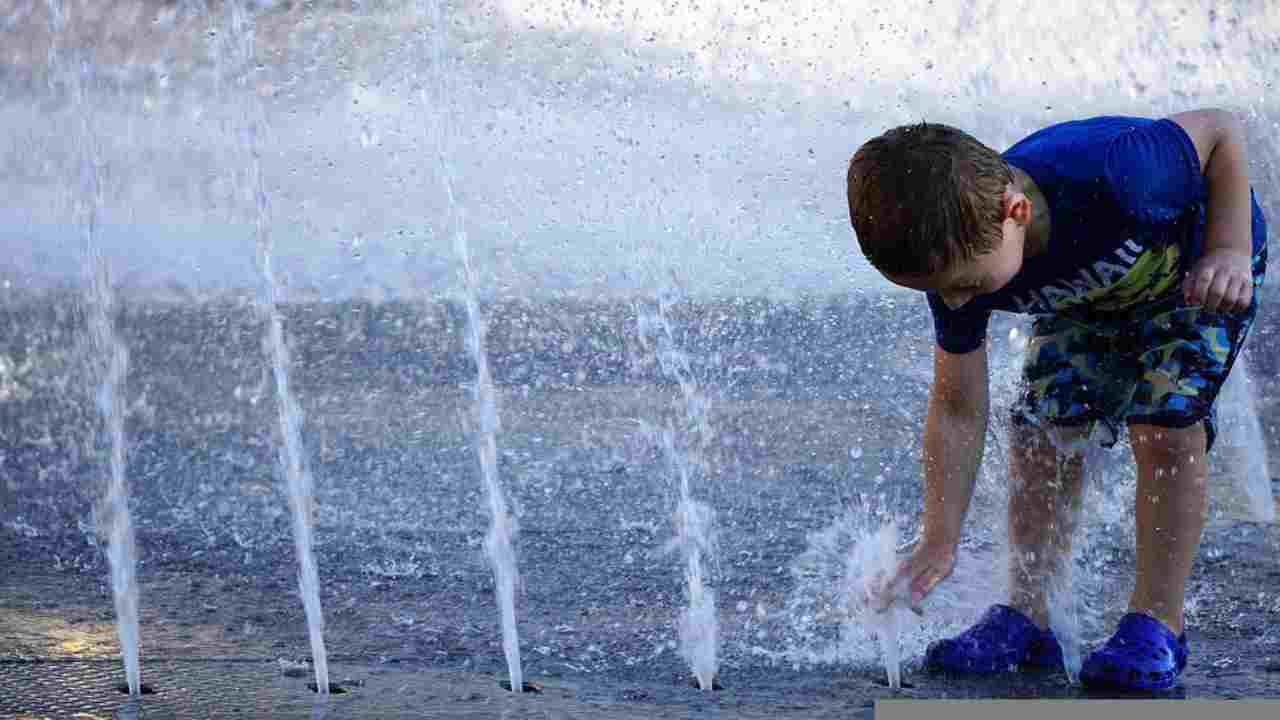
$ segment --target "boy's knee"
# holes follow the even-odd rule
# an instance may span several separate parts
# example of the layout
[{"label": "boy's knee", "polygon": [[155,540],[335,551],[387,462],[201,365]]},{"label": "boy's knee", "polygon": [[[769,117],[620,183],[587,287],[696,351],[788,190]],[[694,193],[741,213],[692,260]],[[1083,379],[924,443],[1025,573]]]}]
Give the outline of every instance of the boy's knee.
[{"label": "boy's knee", "polygon": [[1167,427],[1135,423],[1130,425],[1129,430],[1133,443],[1149,447],[1154,450],[1171,449],[1181,450],[1203,448],[1205,437],[1205,430],[1202,422],[1197,422],[1185,427]]},{"label": "boy's knee", "polygon": [[1179,465],[1203,462],[1206,453],[1207,435],[1203,422],[1197,422],[1186,427],[1177,428],[1138,424],[1131,424],[1129,428],[1131,441],[1135,454],[1162,465]]},{"label": "boy's knee", "polygon": [[1015,443],[1028,450],[1051,449],[1064,454],[1078,454],[1083,452],[1091,435],[1092,423],[1064,425],[1037,420],[1027,415],[1026,411],[1014,410],[1011,415],[1011,426]]}]

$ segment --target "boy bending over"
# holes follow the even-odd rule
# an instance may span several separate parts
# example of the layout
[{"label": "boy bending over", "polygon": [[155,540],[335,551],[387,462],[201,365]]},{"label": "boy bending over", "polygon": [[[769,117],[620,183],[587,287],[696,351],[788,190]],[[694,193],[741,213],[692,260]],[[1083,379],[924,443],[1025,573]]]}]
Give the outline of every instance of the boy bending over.
[{"label": "boy bending over", "polygon": [[1206,455],[1214,441],[1214,402],[1256,314],[1266,259],[1266,223],[1249,187],[1243,128],[1233,114],[1208,108],[1160,119],[1101,117],[1048,126],[999,154],[960,130],[936,123],[897,127],[865,143],[851,159],[847,179],[851,221],[863,254],[890,282],[926,293],[936,333],[934,372],[924,436],[924,502],[921,539],[890,585],[916,605],[951,571],[980,463],[988,417],[988,364],[985,334],[992,310],[1033,314],[1033,330],[1023,373],[1026,388],[1013,412],[1009,492],[1010,596],[958,637],[934,642],[926,653],[928,667],[954,671],[997,672],[1019,665],[1061,668],[1063,651],[1048,624],[1045,584],[1070,557],[1073,522],[1081,491],[1080,443],[1098,429],[1109,444],[1126,424],[1137,467],[1135,588],[1114,635],[1083,662],[1081,680],[1085,685],[1158,690],[1174,686],[1188,659],[1183,610],[1185,587],[1199,543],[1206,510]]}]

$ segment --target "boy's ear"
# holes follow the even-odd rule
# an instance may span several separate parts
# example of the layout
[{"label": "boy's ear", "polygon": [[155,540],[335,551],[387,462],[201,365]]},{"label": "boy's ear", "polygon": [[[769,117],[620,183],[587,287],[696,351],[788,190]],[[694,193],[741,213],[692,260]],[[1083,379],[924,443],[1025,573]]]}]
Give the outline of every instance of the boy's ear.
[{"label": "boy's ear", "polygon": [[1025,226],[1030,223],[1032,216],[1032,207],[1030,199],[1024,194],[1011,187],[1005,191],[1003,201],[1005,218],[1014,220],[1017,224]]}]

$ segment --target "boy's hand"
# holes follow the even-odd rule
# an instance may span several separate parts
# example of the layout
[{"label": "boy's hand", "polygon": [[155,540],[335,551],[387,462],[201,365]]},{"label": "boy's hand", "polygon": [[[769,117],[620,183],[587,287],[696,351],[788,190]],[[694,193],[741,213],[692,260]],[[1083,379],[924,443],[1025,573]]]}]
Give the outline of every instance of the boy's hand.
[{"label": "boy's hand", "polygon": [[1211,312],[1233,312],[1246,310],[1252,302],[1253,284],[1251,255],[1230,249],[1208,249],[1187,275],[1183,282],[1184,298],[1190,304],[1198,305]]},{"label": "boy's hand", "polygon": [[956,543],[922,541],[915,547],[910,556],[900,564],[894,578],[883,585],[872,599],[872,607],[879,613],[890,608],[897,599],[909,600],[909,606],[918,613],[918,606],[937,584],[949,576],[954,568]]}]

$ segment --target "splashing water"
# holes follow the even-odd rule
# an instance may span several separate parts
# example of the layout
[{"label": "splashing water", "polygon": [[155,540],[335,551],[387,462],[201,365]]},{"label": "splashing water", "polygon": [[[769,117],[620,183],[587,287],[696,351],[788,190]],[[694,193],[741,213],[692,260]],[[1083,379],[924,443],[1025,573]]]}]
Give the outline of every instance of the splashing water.
[{"label": "splashing water", "polygon": [[669,428],[662,433],[668,459],[678,465],[672,469],[680,475],[681,495],[676,513],[677,543],[684,557],[688,602],[688,607],[682,611],[678,625],[681,653],[693,672],[702,691],[714,688],[718,663],[718,621],[715,590],[707,585],[704,563],[711,554],[711,543],[714,515],[710,506],[695,500],[690,496],[688,467],[674,460],[679,457],[675,450],[673,434]]},{"label": "splashing water", "polygon": [[1211,483],[1211,487],[1222,487],[1226,493],[1234,492],[1235,497],[1223,498],[1227,514],[1250,517],[1257,521],[1266,523],[1275,522],[1276,508],[1271,486],[1266,442],[1256,407],[1257,390],[1251,378],[1246,355],[1242,353],[1238,357],[1222,388],[1216,405],[1219,431],[1215,449],[1218,456],[1215,461],[1220,476],[1225,475],[1231,481]]},{"label": "splashing water", "polygon": [[[262,164],[263,111],[256,100],[246,100],[243,143],[249,154],[248,187],[253,196],[254,228],[258,264],[262,275],[260,310],[266,321],[264,348],[271,358],[276,391],[278,424],[281,436],[279,459],[286,483],[292,519],[292,532],[299,564],[299,590],[303,601],[315,674],[317,692],[322,696],[328,695],[330,689],[326,650],[323,632],[324,624],[319,592],[320,582],[313,548],[314,482],[305,458],[301,433],[303,414],[292,393],[290,382],[291,361],[279,306],[282,293],[275,276],[273,240],[270,225],[270,208]],[[249,69],[254,64],[254,29],[252,15],[240,1],[231,5],[231,37],[240,44],[237,60],[244,70],[237,78],[241,95],[247,98]]]},{"label": "splashing water", "polygon": [[[467,202],[473,249],[502,248],[510,261],[486,267],[493,285],[538,298],[566,289],[631,297],[637,290],[626,253],[616,252],[629,228],[616,212],[637,195],[629,183],[599,182],[634,171],[667,205],[666,217],[717,236],[711,251],[701,251],[685,231],[654,234],[650,240],[694,279],[686,293],[699,296],[844,293],[856,288],[898,292],[851,249],[847,217],[827,197],[855,145],[893,125],[928,119],[960,126],[998,149],[1045,125],[1094,111],[1158,116],[1197,105],[1238,104],[1250,117],[1256,167],[1274,183],[1280,139],[1271,129],[1279,107],[1275,93],[1257,92],[1275,76],[1264,42],[1244,28],[1276,28],[1280,13],[1276,3],[1131,3],[1115,0],[1089,5],[1088,15],[1025,0],[993,6],[915,0],[878,7],[877,23],[818,0],[755,4],[724,14],[722,3],[504,1],[449,3],[450,24],[422,32],[447,42],[460,92],[451,105],[460,122],[453,147],[480,149],[458,165],[455,186]],[[430,72],[404,45],[421,30],[414,1],[353,3],[245,2],[259,13],[259,46],[271,60],[255,74],[269,108],[288,118],[290,132],[273,136],[267,166],[295,202],[276,202],[278,262],[306,256],[289,270],[294,281],[330,298],[378,291],[413,296],[422,286],[406,275],[399,253],[413,251],[436,271],[452,264],[450,243],[427,247],[402,230],[408,207],[439,218],[441,198],[422,198],[413,158],[421,160],[423,108],[414,89]],[[95,51],[121,80],[133,111],[114,117],[125,147],[156,154],[136,175],[167,179],[137,193],[143,226],[160,226],[161,209],[186,207],[222,154],[211,131],[229,109],[206,96],[211,79],[196,22],[149,35],[130,11],[117,14]],[[225,232],[201,213],[180,216],[199,232],[142,245],[129,233],[107,233],[118,276],[220,289],[240,288],[244,264]],[[18,92],[23,71],[39,71],[44,48],[28,41],[33,14],[22,8],[0,22],[7,59],[5,120],[51,148],[65,144],[44,108]],[[57,238],[41,230],[56,210],[42,190],[27,207],[4,207],[6,218],[32,219],[32,230],[7,238],[27,258],[35,248],[57,253]],[[350,256],[340,243],[317,242],[313,228],[330,228],[392,251],[364,255],[368,273],[350,273]],[[1101,22],[1115,22],[1124,32],[1098,40],[1098,53],[1079,59],[1076,36]],[[182,17],[206,2],[132,3]],[[924,13],[950,32],[904,33]],[[33,275],[56,279],[65,262],[22,266]],[[1035,74],[992,71],[1035,56]],[[352,213],[352,189],[376,185],[380,192],[360,194],[361,213]],[[178,150],[193,144],[212,155],[210,163]],[[502,231],[515,227],[522,240],[515,244]],[[998,112],[985,98],[1004,98]]]},{"label": "splashing water", "polygon": [[689,606],[682,611],[678,625],[681,655],[689,663],[701,690],[713,690],[717,671],[719,634],[716,594],[707,579],[707,565],[714,556],[714,511],[710,506],[693,498],[692,485],[697,478],[706,476],[703,457],[712,434],[708,420],[709,402],[698,386],[687,354],[678,348],[668,316],[670,298],[661,293],[654,305],[643,304],[637,312],[640,342],[653,350],[664,375],[677,383],[680,393],[676,400],[679,428],[670,423],[659,432],[659,444],[678,488],[678,498],[674,521],[676,536],[672,543],[682,554]]},{"label": "splashing water", "polygon": [[[1081,546],[1083,533],[1077,531],[1079,524],[1080,506],[1076,505],[1061,510],[1071,515],[1064,521],[1072,534],[1070,554],[1060,559],[1051,576],[1045,580],[1046,586],[1045,590],[1049,625],[1062,647],[1064,666],[1070,684],[1078,684],[1080,669],[1082,665],[1081,640],[1081,601],[1077,591],[1075,579],[1082,550]],[[1073,451],[1082,453],[1082,483],[1087,483],[1093,465],[1090,461],[1100,447],[1096,443]]]},{"label": "splashing water", "polygon": [[[969,626],[985,608],[1006,598],[1005,575],[991,573],[1000,563],[1002,549],[988,546],[959,548],[954,572],[925,598],[918,613],[908,608],[904,595],[887,610],[878,613],[873,597],[896,568],[906,543],[900,544],[901,521],[884,509],[884,500],[859,496],[850,508],[827,527],[810,535],[807,550],[796,559],[792,569],[796,584],[779,618],[788,624],[793,644],[779,656],[795,663],[881,663],[891,684],[901,684],[901,669],[904,659],[921,655],[931,640],[951,636]],[[831,629],[838,629],[838,639],[831,639]]]},{"label": "splashing water", "polygon": [[467,347],[477,367],[477,377],[473,392],[477,424],[476,445],[486,497],[490,509],[491,525],[486,537],[485,550],[494,573],[500,610],[504,653],[507,661],[512,692],[522,692],[523,675],[514,605],[515,588],[518,577],[513,541],[517,528],[514,515],[509,512],[498,475],[496,438],[499,422],[496,394],[485,349],[485,323],[477,301],[478,279],[471,263],[465,228],[462,223],[462,213],[454,204],[451,188],[446,179],[446,186],[450,191],[450,202],[456,217],[455,248],[461,263],[465,287],[464,299],[468,317]]},{"label": "splashing water", "polygon": [[[1070,534],[1058,540],[1070,543],[1070,552],[1060,558],[1048,577],[1043,580],[1049,624],[1063,650],[1064,667],[1070,683],[1077,684],[1082,663],[1081,641],[1082,627],[1080,591],[1077,587],[1076,578],[1083,552],[1082,545],[1088,542],[1087,534],[1080,532],[1081,503],[1065,505],[1058,510],[1061,526],[1048,532]],[[1098,470],[1101,466],[1100,459],[1103,448],[1099,441],[1101,430],[1096,430],[1091,436],[1069,440],[1054,432],[1048,434],[1059,456],[1056,466],[1060,481],[1068,465],[1066,458],[1078,458],[1082,501],[1087,485],[1099,483]]]},{"label": "splashing water", "polygon": [[1074,591],[1073,578],[1075,561],[1062,562],[1058,570],[1050,580],[1047,591],[1048,603],[1049,625],[1061,645],[1063,652],[1064,668],[1071,684],[1078,684],[1080,671],[1082,664],[1081,641],[1081,627],[1078,598]]},{"label": "splashing water", "polygon": [[[69,70],[66,77],[73,87],[76,109],[80,122],[80,181],[73,202],[77,221],[83,235],[84,266],[89,288],[87,296],[89,342],[94,357],[100,361],[100,379],[95,398],[109,451],[106,487],[97,509],[100,532],[106,537],[117,628],[129,695],[141,695],[139,648],[139,592],[136,580],[136,546],[126,474],[125,389],[130,354],[115,332],[116,300],[111,286],[109,265],[100,248],[99,227],[104,206],[104,184],[105,164],[101,157],[100,140],[92,122],[93,102],[86,94],[94,78],[90,61],[82,58],[79,75]],[[48,0],[51,29],[50,63],[55,70],[61,70],[61,53],[57,43],[68,21],[67,10],[59,0]]]},{"label": "splashing water", "polygon": [[[514,32],[515,47],[507,46],[507,54],[474,52],[476,64],[472,71],[488,83],[461,82],[464,95],[471,93],[473,96],[460,98],[452,107],[457,118],[481,117],[480,109],[496,95],[517,98],[508,107],[528,106],[522,112],[491,112],[486,118],[496,123],[496,130],[488,122],[461,123],[461,135],[455,135],[451,144],[459,149],[490,141],[499,150],[486,154],[510,165],[505,169],[507,177],[519,185],[519,189],[529,189],[530,193],[513,192],[506,198],[488,198],[494,201],[486,207],[486,203],[470,202],[468,198],[481,196],[480,188],[490,188],[495,168],[476,162],[459,162],[458,174],[453,177],[462,201],[469,210],[468,223],[471,230],[471,242],[478,257],[484,257],[485,244],[493,242],[486,233],[487,228],[497,226],[495,220],[485,216],[508,217],[512,224],[531,232],[545,227],[558,236],[569,233],[568,253],[559,244],[537,240],[520,245],[516,261],[508,264],[521,271],[509,271],[514,280],[510,285],[518,293],[534,293],[553,286],[559,276],[547,268],[569,268],[572,272],[566,271],[566,277],[593,277],[602,268],[609,271],[618,262],[612,253],[587,251],[598,247],[613,247],[613,236],[600,230],[609,228],[606,210],[622,204],[622,191],[608,189],[609,182],[594,187],[594,192],[583,193],[578,184],[558,180],[574,179],[551,173],[547,158],[559,157],[564,168],[579,160],[588,169],[584,174],[590,182],[593,176],[589,172],[597,170],[607,178],[611,172],[620,172],[632,159],[656,156],[660,150],[675,148],[670,158],[696,158],[693,152],[683,152],[688,147],[706,146],[705,140],[720,135],[728,140],[723,162],[714,166],[708,186],[712,190],[677,195],[677,200],[690,196],[691,214],[699,223],[723,229],[726,235],[733,236],[740,225],[729,226],[731,222],[740,222],[742,217],[766,217],[770,221],[762,224],[779,226],[785,221],[800,223],[785,233],[778,233],[784,245],[780,247],[772,243],[744,244],[748,259],[731,266],[763,269],[753,275],[751,272],[725,272],[722,267],[732,267],[710,252],[711,262],[696,267],[709,271],[691,288],[691,292],[735,292],[747,288],[768,290],[781,284],[776,278],[785,278],[790,288],[793,276],[807,278],[804,287],[824,288],[829,286],[844,290],[844,285],[824,279],[829,275],[825,270],[842,264],[819,261],[833,248],[843,248],[848,242],[847,227],[844,232],[831,232],[824,242],[813,243],[811,237],[823,242],[828,233],[816,232],[839,219],[838,215],[822,209],[821,202],[810,209],[807,195],[829,179],[831,166],[844,161],[844,148],[850,141],[846,132],[829,132],[832,127],[839,127],[839,118],[847,119],[848,113],[843,107],[834,110],[810,105],[791,113],[765,113],[734,125],[734,119],[727,113],[739,113],[740,107],[767,110],[784,104],[771,102],[777,92],[774,87],[789,86],[794,79],[802,81],[793,84],[825,104],[822,98],[850,99],[877,128],[895,122],[900,114],[950,112],[950,118],[972,122],[978,133],[1002,143],[1029,129],[1033,123],[1060,119],[1074,108],[1065,109],[1070,103],[1054,102],[1055,111],[1041,114],[1041,107],[1047,107],[1035,86],[1045,80],[1051,83],[1055,98],[1088,98],[1089,104],[1115,105],[1123,110],[1130,107],[1144,112],[1164,109],[1156,104],[1167,101],[1145,99],[1148,97],[1127,87],[1127,81],[1118,85],[1091,80],[1088,65],[1068,70],[1065,65],[1051,73],[1039,73],[1033,80],[991,76],[981,68],[1000,65],[982,61],[976,64],[937,63],[930,74],[920,75],[913,63],[902,63],[913,66],[899,68],[888,61],[895,57],[923,57],[959,47],[982,50],[978,55],[995,60],[1025,55],[1025,41],[988,43],[993,38],[1002,40],[1002,35],[984,36],[984,33],[965,33],[965,38],[951,44],[919,41],[905,47],[925,52],[900,53],[901,45],[884,51],[886,72],[904,74],[885,81],[887,87],[897,83],[897,77],[923,77],[913,85],[915,94],[889,108],[881,111],[874,103],[879,102],[875,93],[857,90],[858,77],[834,86],[851,92],[810,92],[821,87],[818,82],[827,71],[820,63],[813,70],[801,70],[807,49],[820,44],[781,43],[792,50],[778,51],[782,61],[792,69],[791,73],[773,76],[780,79],[761,78],[755,85],[749,83],[750,78],[729,74],[720,82],[724,93],[735,98],[739,93],[744,99],[741,105],[732,105],[725,115],[701,109],[710,105],[684,108],[685,91],[656,81],[650,86],[638,84],[634,87],[622,83],[618,94],[574,94],[583,88],[574,84],[567,87],[552,86],[547,78],[581,78],[598,82],[623,77],[616,69],[624,63],[640,66],[632,54],[635,46],[623,42],[615,34],[605,34],[592,40],[604,46],[617,46],[618,65],[580,65],[572,57],[552,52],[570,32],[580,32],[580,27],[569,20],[561,20],[555,3],[505,3],[504,6],[530,7],[551,17],[544,24],[557,31],[554,35]],[[1144,57],[1132,50],[1136,45],[1126,45],[1126,38],[1117,36],[1104,64],[1135,70],[1143,85],[1164,85],[1187,91],[1189,97],[1202,98],[1208,103],[1214,81],[1226,88],[1219,93],[1224,96],[1235,94],[1268,67],[1255,57],[1240,73],[1226,75],[1213,69],[1213,60],[1220,53],[1179,46],[1176,37],[1187,37],[1187,27],[1201,28],[1180,23],[1181,35],[1155,34],[1159,36],[1154,50],[1147,48]],[[289,134],[282,145],[276,137],[266,148],[269,151],[266,158],[268,176],[284,175],[273,171],[271,163],[278,162],[281,168],[297,162],[298,158],[312,159],[315,147],[324,143],[339,147],[340,123],[333,122],[329,105],[322,111],[309,112],[303,107],[298,132]],[[400,214],[395,212],[381,212],[418,191],[416,188],[402,192],[377,193],[378,197],[368,199],[375,204],[368,214],[378,219],[352,229],[354,221],[340,216],[348,210],[333,195],[321,191],[315,185],[298,184],[286,189],[300,197],[315,203],[308,206],[304,213],[327,212],[331,214],[323,220],[316,220],[317,227],[338,216],[332,224],[343,226],[344,230],[360,230],[365,238],[382,235],[380,222],[391,222]],[[741,179],[743,168],[789,167],[788,152],[811,144],[816,151],[810,153],[810,163],[819,163],[817,169],[810,173],[815,180],[806,179],[804,171],[776,184],[778,192],[762,194],[763,200],[738,213],[737,209],[748,193],[755,192],[761,186],[754,178],[734,184]],[[955,88],[963,100],[990,93],[993,83],[1013,97],[1013,106],[1006,113],[984,114],[962,112],[959,114],[923,100],[938,94],[928,92],[929,88]],[[393,122],[399,127],[404,117],[416,117],[422,106],[406,110],[398,103],[413,93],[403,91],[409,85],[399,86],[394,81],[370,90],[352,82],[352,92],[360,94],[361,107],[386,113],[384,120],[389,127]],[[186,119],[165,119],[163,113],[140,114],[127,120],[143,129],[138,138],[123,147],[135,147],[133,143],[152,143],[158,146],[165,138],[191,136],[200,145],[199,128],[211,127],[207,120],[201,125],[190,125]],[[823,32],[865,42],[867,29],[830,22],[818,26],[830,16],[776,9],[776,12],[798,14],[808,26],[817,26]],[[751,23],[728,26],[708,22],[701,31],[713,40],[732,40],[732,47],[751,47],[746,41]],[[642,123],[636,122],[637,127],[627,127],[628,117],[639,116],[647,107],[671,107],[669,124],[660,124],[649,135],[637,132]],[[662,186],[664,177],[678,181],[669,184],[680,187],[677,193],[688,189],[684,182],[691,172],[693,160],[673,160],[653,172]],[[164,278],[176,272],[165,262],[156,262],[157,257],[165,257],[159,247],[173,247],[175,243],[156,243],[155,246],[138,249],[139,263],[157,269],[152,273]],[[276,250],[276,263],[279,266],[289,261],[290,250],[289,223],[277,224],[273,233]],[[669,233],[666,247],[682,264],[690,261],[683,232]],[[580,197],[584,222],[553,222],[568,217],[557,212],[566,205],[565,198]],[[314,77],[350,78],[348,73],[334,72],[326,57],[307,58],[305,52],[297,53],[319,68]],[[209,257],[247,255],[247,253],[226,252],[219,239],[211,236],[197,243]],[[411,142],[417,142],[412,133],[405,133],[399,142],[388,132],[383,139],[384,152],[391,153],[408,150]],[[968,27],[973,23],[974,3],[961,3],[945,12],[958,14],[956,27]],[[708,57],[709,77],[715,81],[715,72],[730,69],[730,62],[739,63],[737,54],[726,53],[721,58]],[[1199,64],[1200,70],[1171,76],[1172,68],[1176,64],[1166,61],[1175,54],[1190,53],[1187,65]],[[324,45],[342,53],[352,49],[351,43],[344,43],[341,30],[325,38]],[[207,174],[199,172],[174,173],[179,190],[195,187],[196,178]],[[682,493],[683,516],[698,517],[698,506],[688,492]],[[772,132],[776,127],[773,115],[786,116],[793,126],[786,129],[797,134]],[[1171,28],[1172,11],[1154,10],[1156,25]],[[365,163],[367,177],[380,176],[389,163]],[[668,133],[674,139],[666,140],[661,137],[670,126],[691,128],[687,136],[677,137],[675,133]],[[693,49],[725,47],[725,43],[703,42],[704,37],[688,45]],[[499,67],[498,70],[508,69],[510,65],[521,69],[521,72],[490,72],[489,64],[507,63],[508,68]],[[271,102],[280,104],[281,111],[298,109],[286,103],[287,94],[281,93]],[[501,286],[504,279],[495,267],[495,275],[485,274],[490,286]],[[1230,381],[1224,390],[1224,402],[1219,406],[1224,415],[1233,404],[1225,400],[1231,394]],[[338,294],[359,282],[346,277],[341,288],[323,291]],[[298,67],[281,65],[280,78],[288,79],[290,73],[297,73]],[[178,192],[167,188],[157,188],[155,192],[168,200]],[[687,68],[677,58],[670,71],[679,76]],[[363,70],[380,67],[376,62],[354,62],[356,68]],[[621,273],[601,274],[612,289]],[[169,155],[159,154],[156,165],[176,164]],[[118,260],[112,266],[123,278],[128,266]],[[640,26],[626,29],[638,35],[648,35],[650,28]],[[473,37],[505,38],[506,34],[478,32]],[[596,142],[598,131],[604,127],[608,131],[603,146]],[[1074,578],[1077,584],[1088,581],[1089,567]],[[1238,33],[1226,53],[1248,39]],[[292,203],[279,202],[276,213],[288,213]],[[974,103],[950,102],[949,108],[973,108]],[[305,88],[310,70],[298,73],[300,86]],[[743,63],[744,67],[773,67],[769,62]],[[319,182],[331,173],[313,173],[309,180]],[[443,204],[432,187],[437,204],[426,213],[438,217],[434,209]],[[438,243],[435,252],[448,253],[450,243]],[[903,6],[893,11],[908,16],[914,9]],[[1063,19],[1040,17],[1046,27]],[[339,171],[342,174],[360,170],[358,163]],[[157,216],[142,206],[144,218],[148,221]],[[754,138],[783,138],[776,142],[754,142]],[[697,475],[690,476],[693,491],[699,491]],[[321,130],[324,133],[314,140],[306,130]],[[1274,143],[1266,143],[1268,157],[1274,157]],[[765,100],[757,101],[748,96],[763,91]],[[854,128],[852,134],[860,137],[871,131]],[[791,208],[803,207],[808,209],[791,217]],[[233,279],[246,276],[232,272],[220,273]],[[514,132],[517,124],[531,128],[527,132]],[[557,189],[537,193],[536,188],[545,185]],[[274,7],[273,3],[255,3],[249,7]],[[899,645],[909,648],[910,638],[903,637]],[[527,95],[515,95],[514,89],[526,88]],[[670,443],[674,449],[681,437],[678,433]],[[413,65],[419,58],[409,57],[405,67]],[[123,396],[123,385],[117,385],[114,392]],[[1267,503],[1260,508],[1269,515],[1272,511]],[[511,27],[522,31],[524,23],[515,23]],[[366,39],[371,43],[377,34],[369,32]],[[707,563],[701,563],[700,574],[708,569]],[[441,22],[432,30],[443,33]],[[312,272],[313,279],[323,274],[319,270]],[[365,100],[371,96],[380,102],[370,103]],[[218,274],[205,269],[206,277]],[[416,187],[416,181],[400,185]],[[495,50],[502,50],[501,44],[491,46]],[[532,100],[545,109],[535,109]],[[312,258],[319,252],[309,248]],[[572,278],[572,284],[586,283]],[[1224,448],[1231,446],[1224,436]],[[542,263],[544,256],[556,255]],[[297,241],[299,247],[309,238]],[[49,204],[33,203],[37,208]],[[31,242],[43,241],[44,237],[33,239]],[[1098,10],[1106,13],[1115,7]],[[489,49],[483,42],[480,51]],[[328,274],[329,266],[324,266],[324,274]],[[673,95],[679,102],[669,102]],[[1006,21],[1018,13],[1008,14]],[[263,72],[264,78],[274,70]],[[369,72],[367,76],[376,76],[377,72]],[[305,46],[299,40],[297,49]],[[373,143],[362,138],[362,144]],[[539,262],[526,262],[531,257]],[[412,75],[414,83],[420,76]],[[596,152],[595,156],[588,154],[588,150]],[[482,269],[489,270],[481,260]],[[630,148],[643,147],[639,152]],[[990,48],[980,48],[986,42]],[[1237,380],[1239,372],[1231,374]],[[707,559],[706,555],[699,556],[702,561]],[[115,355],[103,353],[104,358]],[[714,603],[700,607],[714,607]],[[793,238],[804,238],[802,243]],[[709,616],[714,622],[714,611]],[[105,123],[99,126],[105,131]]]},{"label": "splashing water", "polygon": [[[139,593],[136,581],[136,549],[125,469],[126,461],[124,418],[125,379],[128,371],[128,351],[115,335],[112,318],[113,302],[105,263],[95,263],[90,320],[92,345],[98,355],[106,354],[107,366],[97,394],[97,405],[104,423],[110,446],[109,480],[101,514],[105,517],[109,560],[118,633],[130,695],[139,695],[141,691],[139,652]],[[91,241],[92,229],[86,229],[87,240]]]},{"label": "splashing water", "polygon": [[[268,290],[263,309],[267,316],[267,337],[265,343],[271,355],[277,392],[278,421],[283,440],[279,453],[287,485],[294,540],[299,563],[299,587],[305,611],[318,691],[322,696],[329,693],[327,654],[323,634],[324,623],[319,594],[319,578],[313,548],[314,483],[303,454],[301,434],[302,413],[292,395],[289,380],[290,357],[284,336],[283,321],[272,290]],[[265,277],[272,278],[270,242],[259,246],[259,258]],[[267,278],[265,284],[274,289],[274,282]]]},{"label": "splashing water", "polygon": [[896,522],[890,521],[877,532],[858,542],[850,554],[848,576],[852,591],[851,606],[878,640],[889,686],[894,689],[901,689],[901,659],[900,632],[910,621],[911,612],[902,594],[897,594],[889,608],[879,611],[874,609],[876,593],[880,592],[886,580],[896,572],[898,564],[898,527]]},{"label": "splashing water", "polygon": [[[827,663],[860,662],[883,663],[892,684],[895,649],[899,666],[909,658],[921,654],[932,640],[953,635],[967,628],[990,604],[1009,602],[1010,557],[1007,532],[1009,427],[1004,419],[1017,396],[1024,336],[1019,330],[1010,331],[1010,347],[993,352],[992,424],[980,478],[954,571],[924,600],[920,617],[895,604],[895,613],[876,614],[865,600],[867,587],[878,587],[897,561],[894,553],[910,545],[900,518],[895,522],[885,497],[857,495],[845,514],[809,538],[808,548],[793,565],[797,583],[780,618],[788,627],[791,646],[778,656],[794,662]],[[1114,574],[1106,574],[1116,561],[1107,548],[1132,543],[1132,508],[1135,474],[1123,448],[1106,449],[1094,438],[1061,449],[1083,453],[1083,505],[1088,505],[1091,513],[1075,515],[1071,558],[1059,564],[1047,583],[1050,625],[1063,645],[1068,677],[1078,677],[1082,643],[1098,630],[1108,605],[1122,600]],[[913,500],[906,511],[915,514],[920,509]],[[831,629],[839,628],[839,640],[831,641]],[[861,448],[853,448],[851,457],[862,458]]]}]

